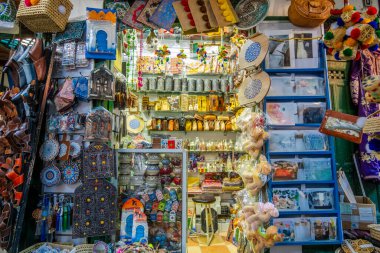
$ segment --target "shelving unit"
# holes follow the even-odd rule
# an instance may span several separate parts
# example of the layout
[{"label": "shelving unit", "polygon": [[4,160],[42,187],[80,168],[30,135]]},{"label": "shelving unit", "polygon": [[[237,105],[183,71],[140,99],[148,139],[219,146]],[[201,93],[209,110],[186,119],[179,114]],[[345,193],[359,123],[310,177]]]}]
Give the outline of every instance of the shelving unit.
[{"label": "shelving unit", "polygon": [[[134,153],[149,154],[155,153],[156,154],[174,154],[181,155],[182,161],[182,178],[181,182],[182,192],[187,192],[187,151],[182,149],[119,149],[116,151],[120,154],[130,154]],[[181,240],[181,252],[186,252],[187,232],[187,218],[187,194],[182,194],[182,207]],[[119,163],[118,160],[118,156],[116,156],[117,162],[116,160],[117,167]]]},{"label": "shelving unit", "polygon": [[[274,159],[310,158],[314,158],[318,157],[331,159],[331,166],[332,180],[302,180],[274,181],[270,180],[268,184],[270,199],[272,199],[273,188],[278,188],[295,187],[301,189],[314,187],[319,188],[324,187],[333,188],[334,202],[334,208],[323,210],[300,210],[294,211],[292,210],[279,212],[279,218],[316,217],[332,217],[336,218],[336,231],[337,233],[336,240],[328,240],[324,241],[319,240],[311,241],[292,241],[277,243],[276,246],[295,245],[330,245],[341,244],[343,237],[339,206],[339,200],[334,149],[334,142],[332,137],[328,137],[328,150],[316,151],[271,151],[268,141],[266,144],[266,155],[269,162],[273,158]],[[304,69],[264,69],[270,75],[281,74],[298,74],[296,75],[309,74],[315,76],[324,77],[325,95],[313,96],[269,96],[265,98],[263,107],[266,111],[266,102],[325,102],[327,108],[331,108],[331,102],[329,93],[328,76],[325,52],[321,43],[319,44],[320,62],[318,68]],[[296,124],[285,126],[270,125],[268,129],[287,130],[319,129],[320,124]]]}]

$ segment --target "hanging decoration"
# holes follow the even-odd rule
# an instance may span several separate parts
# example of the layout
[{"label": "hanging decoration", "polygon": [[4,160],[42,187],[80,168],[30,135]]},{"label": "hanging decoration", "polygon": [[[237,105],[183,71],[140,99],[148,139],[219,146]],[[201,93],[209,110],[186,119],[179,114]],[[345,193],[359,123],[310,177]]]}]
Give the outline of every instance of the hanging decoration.
[{"label": "hanging decoration", "polygon": [[157,36],[155,32],[155,30],[151,29],[149,35],[148,35],[146,40],[147,50],[157,50],[158,44],[159,46],[159,41]]},{"label": "hanging decoration", "polygon": [[367,49],[371,51],[376,51],[379,47],[380,36],[379,21],[377,17],[378,11],[375,7],[370,7],[364,12],[357,11],[353,5],[348,5],[339,10],[332,10],[332,15],[340,15],[337,21],[331,25],[330,30],[324,35],[324,43],[328,49],[328,53],[334,56],[336,60],[360,60],[360,51]]},{"label": "hanging decoration", "polygon": [[178,64],[183,64],[185,59],[187,58],[187,55],[185,54],[183,49],[181,49],[179,53],[177,55],[178,60]]},{"label": "hanging decoration", "polygon": [[221,64],[224,69],[225,64],[228,63],[229,59],[229,51],[228,51],[226,46],[224,45],[223,45],[219,47],[218,60]]},{"label": "hanging decoration", "polygon": [[247,39],[243,34],[239,33],[237,29],[236,28],[235,33],[230,39],[231,43],[237,47],[239,49],[243,46]]},{"label": "hanging decoration", "polygon": [[[131,70],[131,62],[133,62],[135,46],[136,34],[136,30],[132,29],[127,29],[122,32],[123,36],[123,53],[126,54],[127,58],[126,65],[126,72],[125,76],[127,80],[127,84],[129,84],[133,83],[133,75],[134,71],[132,71]],[[130,76],[131,71],[132,73],[132,77],[130,77]],[[128,87],[131,85],[127,85]]]},{"label": "hanging decoration", "polygon": [[207,53],[203,45],[199,45],[196,51],[198,58],[198,60],[202,61],[201,62],[205,64],[206,62],[207,57]]},{"label": "hanging decoration", "polygon": [[160,46],[158,50],[155,50],[155,54],[157,57],[157,63],[162,64],[169,62],[170,50],[168,50],[168,46],[166,45]]}]

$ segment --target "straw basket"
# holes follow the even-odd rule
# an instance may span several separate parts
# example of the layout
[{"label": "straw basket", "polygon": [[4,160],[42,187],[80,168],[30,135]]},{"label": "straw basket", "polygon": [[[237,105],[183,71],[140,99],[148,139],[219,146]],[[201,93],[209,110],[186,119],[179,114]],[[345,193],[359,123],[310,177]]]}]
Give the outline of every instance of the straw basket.
[{"label": "straw basket", "polygon": [[290,6],[288,10],[288,15],[289,19],[294,25],[302,27],[316,27],[322,24],[326,20],[330,17],[330,11],[333,7],[334,3],[332,0],[292,0]]},{"label": "straw basket", "polygon": [[62,32],[65,28],[73,6],[70,0],[42,0],[36,5],[28,7],[25,4],[24,0],[21,0],[17,14],[17,19],[22,23],[30,30],[34,32],[51,33]]},{"label": "straw basket", "polygon": [[79,245],[74,248],[75,249],[75,253],[93,253],[93,250],[94,244],[82,244],[84,245]]},{"label": "straw basket", "polygon": [[379,241],[380,241],[380,224],[370,224],[372,225],[368,225],[368,227],[370,230],[370,236],[375,239]]},{"label": "straw basket", "polygon": [[31,253],[39,248],[43,245],[46,244],[54,248],[58,248],[62,250],[64,249],[71,250],[74,248],[71,246],[58,244],[42,242],[43,243],[38,243],[20,252],[21,253]]}]

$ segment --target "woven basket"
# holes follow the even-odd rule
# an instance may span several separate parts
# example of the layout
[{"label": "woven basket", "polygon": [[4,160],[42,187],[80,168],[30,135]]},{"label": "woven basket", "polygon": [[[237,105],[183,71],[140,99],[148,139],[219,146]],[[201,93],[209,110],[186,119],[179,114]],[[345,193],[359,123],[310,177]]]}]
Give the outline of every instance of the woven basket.
[{"label": "woven basket", "polygon": [[65,249],[70,250],[75,249],[71,246],[67,245],[56,244],[52,243],[41,242],[43,243],[38,243],[20,252],[21,253],[31,253],[41,247],[42,245],[47,244],[52,247],[54,248],[58,248],[62,250]]},{"label": "woven basket", "polygon": [[[60,32],[64,31],[73,6],[70,0],[41,0],[37,5],[29,7],[26,6],[24,0],[21,0],[17,14],[17,19],[22,23],[30,30],[34,32],[49,33],[53,33]],[[61,5],[65,7],[66,10],[64,14],[59,12],[59,8]]]},{"label": "woven basket", "polygon": [[330,0],[292,0],[290,6],[288,10],[288,16],[291,23],[297,26],[304,27],[312,27],[310,28],[316,27],[322,24],[326,20],[330,17],[330,10],[333,8],[334,2]]},{"label": "woven basket", "polygon": [[75,249],[75,253],[93,253],[93,250],[94,244],[82,244],[84,245],[79,245],[74,248]]},{"label": "woven basket", "polygon": [[375,239],[379,241],[380,241],[380,224],[370,224],[372,225],[368,225],[368,227],[370,230],[370,236]]}]

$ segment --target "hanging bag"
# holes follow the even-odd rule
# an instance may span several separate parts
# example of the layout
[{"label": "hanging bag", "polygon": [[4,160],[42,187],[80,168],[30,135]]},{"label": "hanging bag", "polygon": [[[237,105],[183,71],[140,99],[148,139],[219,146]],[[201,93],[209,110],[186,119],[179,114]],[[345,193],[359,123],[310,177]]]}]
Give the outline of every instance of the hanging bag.
[{"label": "hanging bag", "polygon": [[288,16],[291,23],[297,26],[302,27],[307,27],[311,28],[316,27],[320,25],[327,20],[330,16],[330,10],[333,9],[335,3],[331,0],[292,0],[288,12]]},{"label": "hanging bag", "polygon": [[29,6],[31,1],[25,0],[21,0],[17,14],[17,19],[22,23],[30,30],[37,33],[51,33],[62,32],[65,28],[72,9],[74,5],[68,0],[40,0],[34,5]]},{"label": "hanging bag", "polygon": [[0,33],[9,34],[18,34],[20,29],[18,23],[16,19],[16,15],[17,9],[16,4],[14,0],[8,0],[5,2],[0,3]]}]

